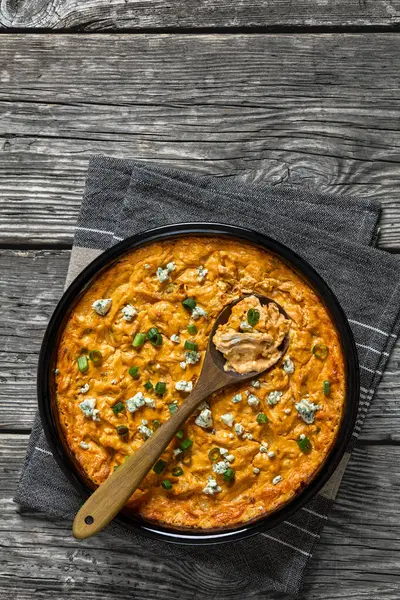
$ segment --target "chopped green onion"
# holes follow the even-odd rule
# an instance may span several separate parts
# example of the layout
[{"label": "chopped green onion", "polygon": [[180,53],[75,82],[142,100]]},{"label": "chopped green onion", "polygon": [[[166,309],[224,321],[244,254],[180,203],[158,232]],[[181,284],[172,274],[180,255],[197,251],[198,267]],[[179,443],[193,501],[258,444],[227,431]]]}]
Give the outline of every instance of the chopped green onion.
[{"label": "chopped green onion", "polygon": [[138,348],[142,347],[145,342],[146,338],[146,335],[142,333],[137,333],[132,343],[133,347]]},{"label": "chopped green onion", "polygon": [[189,324],[187,327],[189,334],[194,335],[198,332],[196,325],[192,324]]},{"label": "chopped green onion", "polygon": [[198,346],[196,343],[186,340],[184,344],[184,349],[188,349],[186,350],[197,352],[198,348]]},{"label": "chopped green onion", "polygon": [[167,465],[168,464],[164,461],[160,459],[160,461],[159,459],[155,465],[154,464],[153,470],[157,475],[161,474]]},{"label": "chopped green onion", "polygon": [[132,378],[136,380],[140,378],[140,372],[138,367],[134,366],[129,368],[129,371],[128,371]]},{"label": "chopped green onion", "polygon": [[182,475],[184,473],[181,467],[177,466],[173,468],[171,472],[173,476],[178,477]]},{"label": "chopped green onion", "polygon": [[89,362],[87,358],[87,356],[80,356],[80,357],[76,359],[76,361],[78,364],[78,369],[79,369],[81,373],[86,373],[89,367]]},{"label": "chopped green onion", "polygon": [[250,326],[251,324],[252,328],[254,326],[258,323],[260,316],[259,310],[252,308],[248,310],[247,315],[247,320]]},{"label": "chopped green onion", "polygon": [[230,468],[229,468],[224,472],[223,476],[225,481],[229,482],[233,482],[235,478],[235,473],[234,469]]},{"label": "chopped green onion", "polygon": [[220,453],[220,449],[218,447],[214,447],[209,451],[208,456],[211,461],[214,462],[218,461],[221,455]]},{"label": "chopped green onion", "polygon": [[265,413],[259,413],[256,418],[257,423],[261,425],[265,424],[268,422],[268,418]]},{"label": "chopped green onion", "polygon": [[156,394],[161,396],[165,393],[166,389],[166,383],[164,382],[157,382],[154,389]]},{"label": "chopped green onion", "polygon": [[327,380],[323,382],[323,392],[325,396],[329,396],[330,394],[330,382]]},{"label": "chopped green onion", "polygon": [[119,467],[121,465],[115,465],[113,469],[113,471],[116,471]]},{"label": "chopped green onion", "polygon": [[308,454],[310,453],[312,449],[312,445],[308,437],[304,436],[305,437],[300,437],[296,440],[298,445],[300,449],[304,454]]},{"label": "chopped green onion", "polygon": [[186,299],[182,301],[182,306],[183,304],[184,308],[190,311],[194,311],[193,310],[196,306],[196,300],[193,298],[186,298]]},{"label": "chopped green onion", "polygon": [[144,388],[149,391],[153,389],[154,386],[153,385],[150,381],[148,381],[144,384]]},{"label": "chopped green onion", "polygon": [[153,327],[149,329],[147,333],[147,337],[152,344],[152,345],[157,346],[161,346],[162,342],[162,337],[157,328]]},{"label": "chopped green onion", "polygon": [[161,424],[159,420],[156,419],[152,421],[152,431],[155,432],[159,427],[160,429]]},{"label": "chopped green onion", "polygon": [[169,405],[168,403],[168,408],[171,414],[173,414],[178,408],[178,404],[176,403],[170,403]]},{"label": "chopped green onion", "polygon": [[126,436],[129,432],[129,428],[125,426],[121,425],[116,428],[118,435],[122,437],[122,436]]},{"label": "chopped green onion", "polygon": [[327,357],[329,352],[329,348],[324,344],[323,344],[318,343],[313,346],[312,351],[313,355],[322,360],[325,360]]},{"label": "chopped green onion", "polygon": [[188,438],[181,443],[180,448],[183,451],[187,450],[193,445],[193,441]]},{"label": "chopped green onion", "polygon": [[95,366],[101,366],[103,359],[101,352],[98,350],[92,350],[91,352],[90,350],[89,357],[91,361],[92,361]]},{"label": "chopped green onion", "polygon": [[81,373],[85,373],[88,369],[89,365],[87,356],[85,355],[81,356],[77,359],[78,368]]},{"label": "chopped green onion", "polygon": [[125,410],[125,405],[121,402],[117,402],[112,408],[112,409],[115,414],[119,414],[121,411]]},{"label": "chopped green onion", "polygon": [[184,435],[184,433],[183,429],[179,429],[177,433],[176,432],[176,437],[179,439],[183,439]]},{"label": "chopped green onion", "polygon": [[166,490],[168,490],[172,489],[172,484],[170,480],[163,480],[161,483],[162,487]]}]

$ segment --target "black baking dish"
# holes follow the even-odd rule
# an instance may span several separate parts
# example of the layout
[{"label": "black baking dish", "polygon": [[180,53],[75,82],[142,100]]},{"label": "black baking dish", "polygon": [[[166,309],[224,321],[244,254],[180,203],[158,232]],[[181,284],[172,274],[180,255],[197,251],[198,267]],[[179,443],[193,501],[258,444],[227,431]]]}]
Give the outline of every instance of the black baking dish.
[{"label": "black baking dish", "polygon": [[229,237],[248,241],[278,255],[282,259],[307,281],[324,303],[336,327],[342,345],[347,386],[344,414],[336,440],[327,458],[316,475],[298,495],[276,512],[245,523],[223,528],[207,530],[203,529],[174,528],[146,521],[127,512],[121,512],[116,519],[120,525],[150,537],[181,544],[211,544],[229,542],[245,538],[271,528],[288,518],[319,492],[339,464],[350,438],[357,414],[359,394],[359,373],[357,353],[353,337],[345,315],[337,299],[328,286],[312,267],[298,255],[285,246],[269,237],[250,230],[235,226],[211,223],[181,223],[150,230],[130,237],[107,250],[85,268],[71,284],[62,297],[56,308],[45,333],[39,358],[38,375],[38,400],[41,419],[47,441],[57,463],[79,493],[86,499],[94,487],[80,468],[65,441],[56,410],[55,381],[54,372],[58,342],[66,320],[77,299],[100,273],[111,266],[122,254],[149,243],[179,236],[191,235]]}]

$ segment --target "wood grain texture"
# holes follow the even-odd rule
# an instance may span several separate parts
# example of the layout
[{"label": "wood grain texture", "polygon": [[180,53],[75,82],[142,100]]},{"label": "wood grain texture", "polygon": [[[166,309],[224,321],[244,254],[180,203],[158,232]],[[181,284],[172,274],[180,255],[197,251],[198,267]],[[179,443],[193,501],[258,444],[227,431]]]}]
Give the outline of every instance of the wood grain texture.
[{"label": "wood grain texture", "polygon": [[125,30],[199,28],[251,27],[328,26],[377,26],[392,27],[400,23],[400,2],[396,0],[370,0],[361,2],[357,0],[336,0],[332,2],[321,0],[274,0],[268,3],[261,0],[241,0],[233,3],[227,0],[188,0],[184,2],[177,0],[166,3],[161,0],[95,0],[81,0],[77,3],[73,0],[4,0],[0,4],[0,27],[10,30],[16,28],[37,29],[93,31],[121,31]]},{"label": "wood grain texture", "polygon": [[[240,582],[220,581],[213,570],[167,557],[156,565],[150,551],[143,549],[138,553],[131,542],[117,540],[103,534],[80,543],[71,537],[71,523],[24,510],[20,512],[12,500],[27,445],[27,436],[0,435],[0,504],[2,508],[0,523],[0,600],[27,600],[32,598],[66,600],[107,600],[111,597],[140,600],[166,599],[193,600],[203,598],[218,600],[234,600],[245,597],[253,600],[278,599],[278,595],[260,590],[246,590],[244,595]],[[318,544],[306,576],[303,599],[320,600],[338,600],[343,597],[353,600],[368,600],[379,597],[385,600],[398,600],[398,586],[400,575],[400,527],[398,521],[398,508],[400,501],[400,447],[374,446],[356,449],[345,475],[335,508]],[[201,589],[196,588],[192,575],[194,569],[201,584]]]},{"label": "wood grain texture", "polygon": [[[0,303],[2,314],[0,322],[0,429],[14,430],[27,429],[31,427],[37,404],[36,397],[36,371],[38,355],[45,328],[53,310],[62,293],[70,254],[69,250],[37,251],[0,250]],[[400,435],[398,421],[400,414],[399,398],[400,394],[400,341],[394,350],[361,434],[361,441],[383,440],[389,442],[400,442]]]},{"label": "wood grain texture", "polygon": [[0,244],[71,244],[89,156],[98,153],[156,161],[224,176],[240,173],[250,181],[265,179],[277,186],[285,182],[334,193],[378,198],[384,206],[381,239],[382,248],[400,248],[400,205],[398,201],[400,170],[400,34],[353,35],[160,35],[82,35],[78,37],[67,35],[8,35],[0,37]]}]

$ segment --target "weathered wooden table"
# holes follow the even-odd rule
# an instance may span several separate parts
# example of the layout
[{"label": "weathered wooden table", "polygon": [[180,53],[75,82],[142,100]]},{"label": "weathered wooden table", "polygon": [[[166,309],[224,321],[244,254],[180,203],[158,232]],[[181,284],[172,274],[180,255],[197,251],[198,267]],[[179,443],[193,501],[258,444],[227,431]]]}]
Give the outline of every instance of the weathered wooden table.
[{"label": "weathered wooden table", "polygon": [[[38,515],[22,516],[12,502],[36,406],[35,369],[43,331],[62,290],[89,156],[96,153],[155,160],[225,176],[240,173],[252,180],[267,179],[275,184],[292,183],[346,195],[376,197],[384,205],[380,246],[393,253],[400,249],[400,0],[270,0],[183,0],[176,2],[120,0],[3,0],[0,4],[0,370],[0,599],[27,600],[52,598],[69,600],[150,599],[238,598],[229,581],[216,581],[213,572],[202,572],[203,589],[194,588],[190,574],[197,566],[168,560],[155,566],[147,553],[131,556],[128,543],[98,537],[79,544],[71,537],[70,524]],[[391,358],[341,488],[337,505],[320,541],[307,576],[303,597],[320,599],[351,598],[398,600],[400,595],[400,344]],[[274,598],[261,590],[248,590],[247,598]]]}]

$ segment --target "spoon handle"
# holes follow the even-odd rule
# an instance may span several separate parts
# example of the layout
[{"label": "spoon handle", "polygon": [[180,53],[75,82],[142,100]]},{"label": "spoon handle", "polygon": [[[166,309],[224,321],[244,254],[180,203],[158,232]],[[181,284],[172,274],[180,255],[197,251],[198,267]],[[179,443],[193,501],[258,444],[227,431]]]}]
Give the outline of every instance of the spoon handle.
[{"label": "spoon handle", "polygon": [[224,376],[219,373],[219,382],[217,372],[214,373],[212,367],[203,370],[196,386],[193,391],[186,399],[175,413],[125,462],[95,490],[78,512],[73,523],[73,536],[79,539],[85,539],[100,532],[118,513],[123,507],[174,437],[178,430],[199,404],[203,400],[211,393],[220,387]]}]

